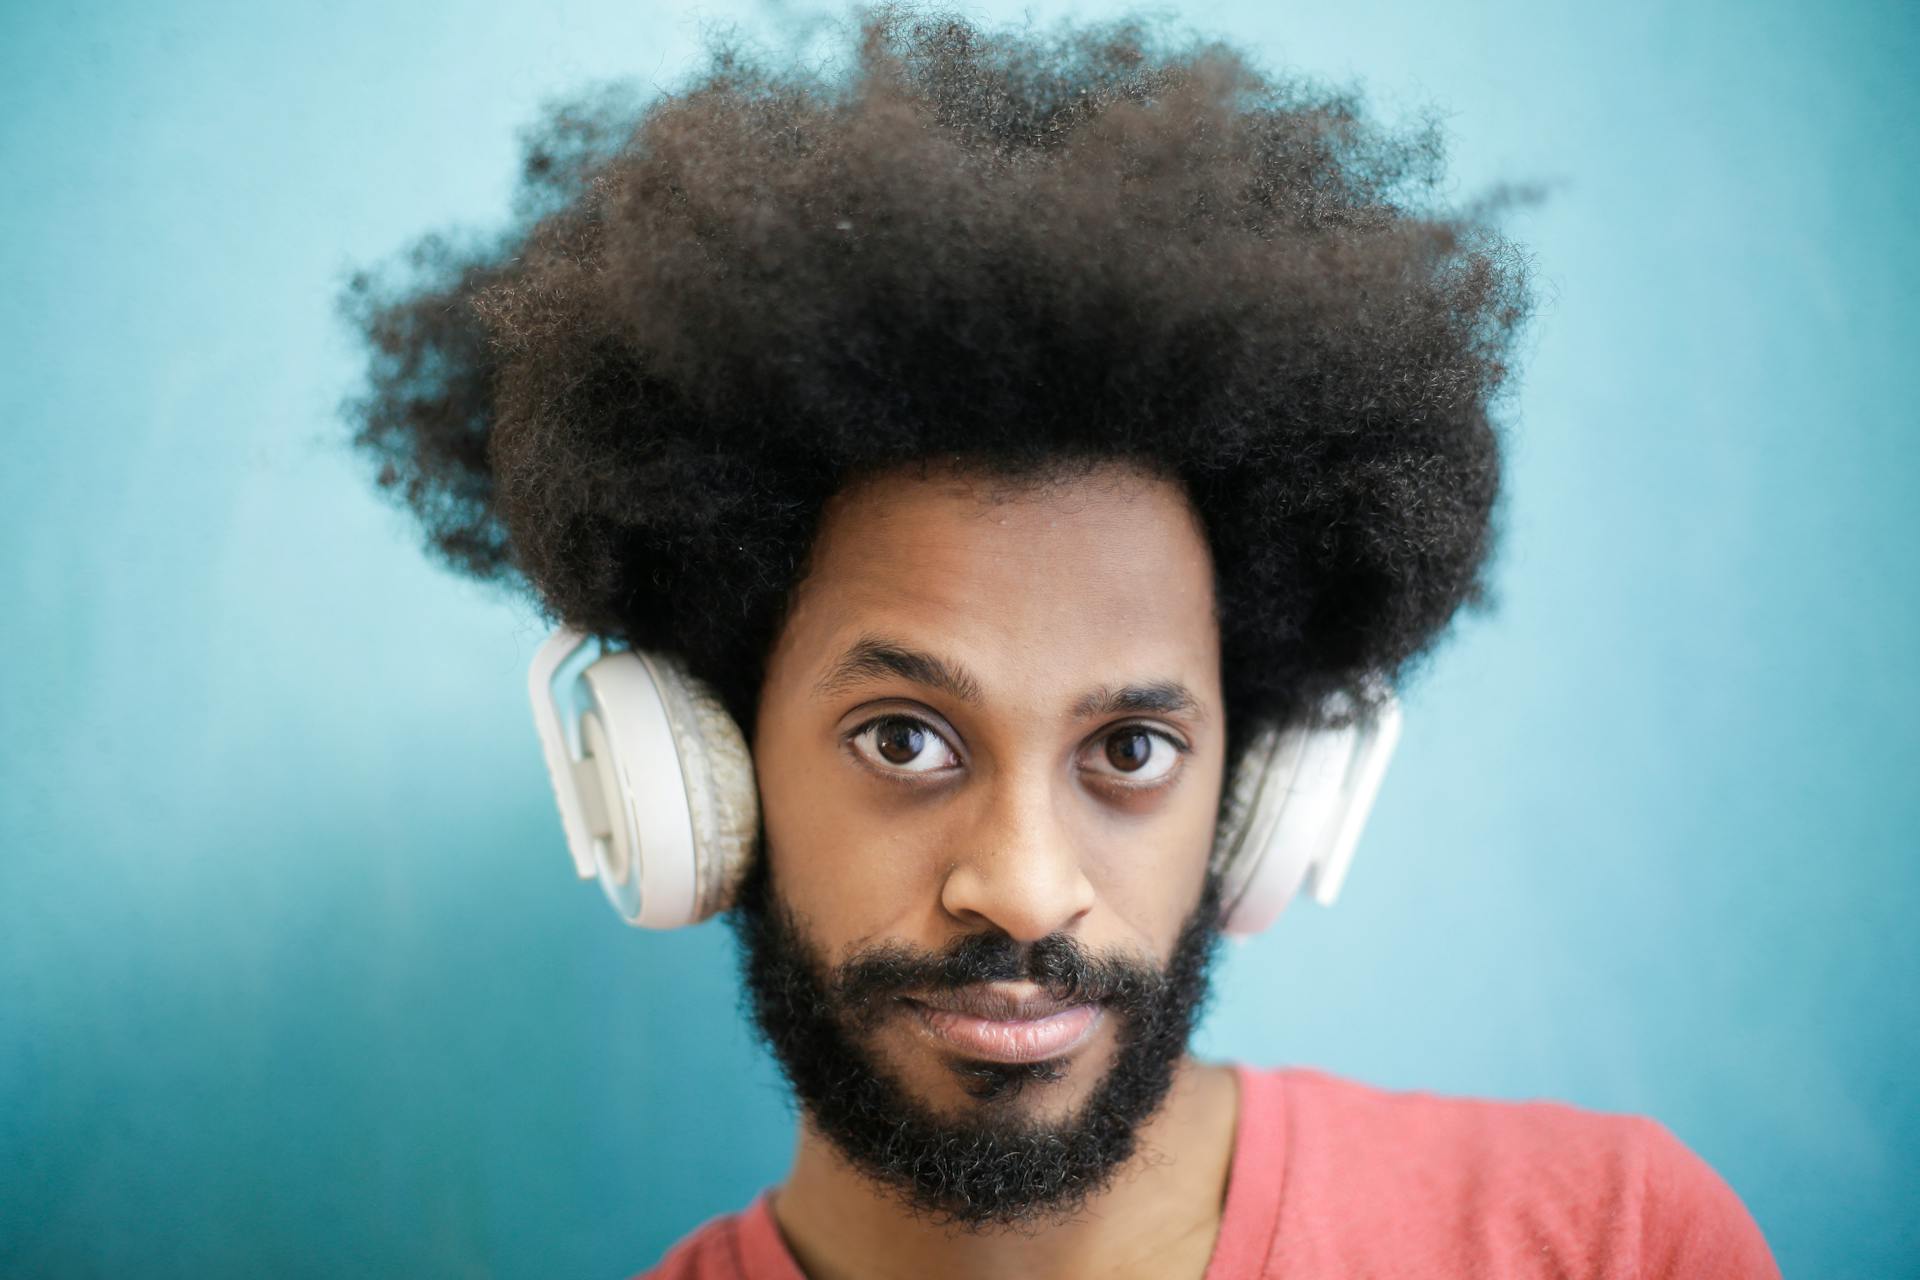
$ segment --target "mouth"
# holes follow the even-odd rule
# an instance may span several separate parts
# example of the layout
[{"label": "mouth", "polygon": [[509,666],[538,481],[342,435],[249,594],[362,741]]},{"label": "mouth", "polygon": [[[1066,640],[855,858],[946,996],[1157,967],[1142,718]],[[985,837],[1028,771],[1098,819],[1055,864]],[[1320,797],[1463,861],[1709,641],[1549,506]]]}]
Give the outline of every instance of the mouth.
[{"label": "mouth", "polygon": [[1011,1064],[1033,1063],[1058,1058],[1082,1046],[1101,1022],[1101,1010],[1092,1003],[1069,1003],[1050,998],[1036,984],[1016,982],[984,984],[950,991],[930,992],[902,999],[925,1033],[947,1049],[970,1059]]}]

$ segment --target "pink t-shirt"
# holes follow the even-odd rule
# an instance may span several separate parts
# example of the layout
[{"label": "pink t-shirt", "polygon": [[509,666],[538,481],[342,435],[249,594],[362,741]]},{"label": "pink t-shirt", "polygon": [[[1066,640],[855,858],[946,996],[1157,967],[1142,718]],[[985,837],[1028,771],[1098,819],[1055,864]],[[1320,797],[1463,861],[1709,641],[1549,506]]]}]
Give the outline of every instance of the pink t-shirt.
[{"label": "pink t-shirt", "polygon": [[[1765,1241],[1740,1199],[1712,1169],[1656,1121],[1541,1101],[1515,1103],[1383,1090],[1306,1068],[1261,1071],[1239,1066],[1240,1106],[1223,1218],[1204,1280],[1400,1277],[1502,1279],[1524,1277],[1710,1280],[1780,1276]],[[714,1219],[678,1243],[646,1277],[650,1280],[804,1280],[761,1194],[746,1210]]]}]

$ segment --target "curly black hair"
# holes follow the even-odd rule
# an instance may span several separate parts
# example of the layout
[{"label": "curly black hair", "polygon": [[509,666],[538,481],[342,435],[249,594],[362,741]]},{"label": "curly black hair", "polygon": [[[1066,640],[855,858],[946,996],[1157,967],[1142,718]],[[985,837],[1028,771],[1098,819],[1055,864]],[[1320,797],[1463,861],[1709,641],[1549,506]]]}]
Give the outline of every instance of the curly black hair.
[{"label": "curly black hair", "polygon": [[1182,483],[1208,531],[1216,568],[1225,690],[1231,722],[1291,721],[1341,691],[1364,700],[1370,671],[1396,677],[1427,652],[1462,603],[1482,603],[1501,467],[1493,409],[1530,304],[1525,255],[1493,226],[1498,197],[1461,210],[1443,205],[1440,134],[1431,121],[1396,130],[1369,121],[1356,95],[1261,71],[1243,53],[1141,20],[990,31],[950,14],[892,5],[861,11],[837,68],[782,63],[720,40],[686,88],[649,100],[612,88],[550,106],[530,133],[511,227],[481,244],[428,236],[406,255],[407,271],[352,274],[340,303],[371,355],[368,386],[344,405],[356,439],[454,567],[534,591],[550,614],[606,639],[682,654],[751,732],[763,666],[828,497],[857,478],[913,462],[961,465],[1018,481],[1091,460],[1125,460]]}]

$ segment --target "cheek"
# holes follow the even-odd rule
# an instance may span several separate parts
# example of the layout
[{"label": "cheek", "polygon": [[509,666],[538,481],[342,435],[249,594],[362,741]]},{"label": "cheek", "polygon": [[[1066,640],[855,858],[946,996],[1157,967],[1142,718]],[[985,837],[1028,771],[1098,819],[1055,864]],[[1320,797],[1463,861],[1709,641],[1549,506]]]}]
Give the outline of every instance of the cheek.
[{"label": "cheek", "polygon": [[875,802],[871,784],[838,761],[815,753],[757,762],[771,876],[779,896],[806,921],[810,934],[835,957],[860,942],[907,933],[910,922],[937,901],[938,887],[931,877],[927,834],[920,823]]},{"label": "cheek", "polygon": [[1098,860],[1094,878],[1103,920],[1099,932],[1164,961],[1171,954],[1174,942],[1201,894],[1210,856],[1210,825],[1181,824],[1168,830],[1114,845]]},{"label": "cheek", "polygon": [[1211,861],[1219,802],[1221,767],[1218,758],[1207,752],[1194,760],[1191,771],[1160,806],[1135,814],[1087,808],[1084,840],[1086,873],[1094,882],[1103,908],[1115,916],[1139,944],[1155,946],[1164,957],[1199,897]]}]

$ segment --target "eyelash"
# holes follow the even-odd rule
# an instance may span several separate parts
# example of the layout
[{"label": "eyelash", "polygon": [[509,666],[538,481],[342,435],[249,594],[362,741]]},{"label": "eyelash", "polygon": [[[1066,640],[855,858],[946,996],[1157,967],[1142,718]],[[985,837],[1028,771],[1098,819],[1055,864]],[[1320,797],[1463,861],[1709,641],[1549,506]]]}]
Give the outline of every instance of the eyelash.
[{"label": "eyelash", "polygon": [[[956,757],[962,755],[944,732],[923,717],[903,712],[887,712],[867,719],[843,734],[843,744],[863,765],[892,780],[911,786],[936,785],[913,776],[919,773],[943,773],[953,771],[949,768],[920,771],[886,767],[867,760],[855,744],[860,738],[881,725],[893,722],[904,722],[918,726],[925,732],[940,741]],[[1097,743],[1128,730],[1137,730],[1159,740],[1182,757],[1190,753],[1192,748],[1167,731],[1152,724],[1136,722],[1124,722],[1110,727],[1091,741]],[[1107,785],[1134,792],[1149,792],[1169,785],[1179,773],[1178,760],[1165,774],[1147,783],[1128,782],[1124,773],[1117,771],[1099,773]]]},{"label": "eyelash", "polygon": [[915,774],[950,771],[944,768],[937,770],[914,770],[875,764],[862,753],[856,745],[861,738],[880,726],[898,722],[917,726],[928,735],[944,745],[949,752],[957,758],[961,755],[946,735],[928,721],[920,717],[900,712],[889,712],[872,717],[847,733],[844,740],[847,746],[863,764],[889,778],[905,781],[912,781],[914,785],[925,785],[911,777]]}]

